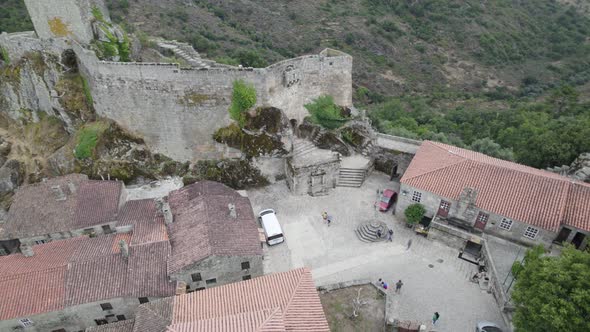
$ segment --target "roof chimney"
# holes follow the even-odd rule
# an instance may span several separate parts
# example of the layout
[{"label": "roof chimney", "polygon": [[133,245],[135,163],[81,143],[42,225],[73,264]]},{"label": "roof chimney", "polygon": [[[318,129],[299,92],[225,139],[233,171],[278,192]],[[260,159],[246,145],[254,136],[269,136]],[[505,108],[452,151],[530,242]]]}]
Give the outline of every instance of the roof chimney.
[{"label": "roof chimney", "polygon": [[236,219],[237,217],[237,213],[235,207],[236,206],[232,203],[229,203],[228,205],[229,213],[230,217]]},{"label": "roof chimney", "polygon": [[121,239],[119,242],[120,251],[123,257],[126,259],[129,257],[129,248],[127,243],[125,240]]},{"label": "roof chimney", "polygon": [[21,243],[20,248],[21,253],[26,257],[30,257],[34,256],[34,252],[32,247],[30,244],[26,243]]},{"label": "roof chimney", "polygon": [[68,181],[68,183],[69,191],[73,194],[75,193],[77,188],[76,187],[76,186],[72,181]]},{"label": "roof chimney", "polygon": [[159,211],[163,216],[166,224],[170,224],[173,223],[173,216],[169,203],[162,198],[160,198],[156,200],[157,209],[159,210]]},{"label": "roof chimney", "polygon": [[62,201],[66,200],[65,194],[64,193],[60,185],[54,185],[56,186],[52,186],[51,188],[56,196],[56,200],[58,201]]},{"label": "roof chimney", "polygon": [[186,294],[187,289],[187,285],[186,282],[182,281],[177,281],[176,289],[176,293],[174,294],[179,295]]}]

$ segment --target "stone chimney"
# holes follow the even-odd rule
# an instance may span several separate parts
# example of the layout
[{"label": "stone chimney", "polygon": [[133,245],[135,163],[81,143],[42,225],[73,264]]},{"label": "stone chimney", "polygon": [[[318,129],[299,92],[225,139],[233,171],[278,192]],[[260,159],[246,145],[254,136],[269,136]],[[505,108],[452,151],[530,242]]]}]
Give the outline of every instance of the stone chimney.
[{"label": "stone chimney", "polygon": [[129,249],[128,245],[126,241],[122,239],[122,240],[119,241],[119,245],[121,254],[126,260],[129,256]]},{"label": "stone chimney", "polygon": [[68,181],[68,185],[69,191],[73,194],[75,194],[77,189],[76,185],[71,181]]},{"label": "stone chimney", "polygon": [[51,188],[54,194],[57,201],[62,201],[66,200],[66,197],[60,185],[54,185],[56,186],[52,186]]},{"label": "stone chimney", "polygon": [[233,203],[229,203],[228,206],[229,211],[229,215],[231,218],[236,219],[237,217],[237,212]]},{"label": "stone chimney", "polygon": [[170,206],[168,202],[162,198],[160,198],[156,200],[157,210],[163,215],[165,222],[167,225],[173,223],[173,214],[172,214]]},{"label": "stone chimney", "polygon": [[474,219],[477,212],[476,201],[477,195],[477,191],[473,188],[465,187],[459,197],[457,205],[455,211],[454,216],[469,222]]},{"label": "stone chimney", "polygon": [[21,243],[20,248],[21,253],[26,257],[30,257],[34,256],[34,252],[32,247],[30,244],[26,243]]},{"label": "stone chimney", "polygon": [[177,281],[176,288],[176,293],[174,294],[179,295],[186,294],[186,286],[187,286],[186,282],[182,281]]}]

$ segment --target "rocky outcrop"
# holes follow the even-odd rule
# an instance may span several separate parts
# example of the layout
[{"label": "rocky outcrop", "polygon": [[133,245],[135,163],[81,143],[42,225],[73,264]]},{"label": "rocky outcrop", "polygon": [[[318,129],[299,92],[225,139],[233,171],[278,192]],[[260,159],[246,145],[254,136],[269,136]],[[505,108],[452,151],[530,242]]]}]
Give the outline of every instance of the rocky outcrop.
[{"label": "rocky outcrop", "polygon": [[23,181],[21,167],[21,163],[16,160],[8,160],[0,169],[0,196],[3,196],[7,194],[11,194]]},{"label": "rocky outcrop", "polygon": [[585,182],[590,183],[590,153],[582,153],[570,166],[566,165],[559,167],[548,168],[548,170],[559,174],[565,176],[581,181]]}]

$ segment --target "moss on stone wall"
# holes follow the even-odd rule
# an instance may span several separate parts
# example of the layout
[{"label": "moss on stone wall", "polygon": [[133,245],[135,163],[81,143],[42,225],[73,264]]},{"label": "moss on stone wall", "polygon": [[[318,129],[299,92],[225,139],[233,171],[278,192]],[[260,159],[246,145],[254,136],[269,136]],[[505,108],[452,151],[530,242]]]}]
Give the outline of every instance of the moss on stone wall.
[{"label": "moss on stone wall", "polygon": [[0,46],[0,60],[2,60],[5,64],[9,65],[10,63],[10,58],[7,50],[4,48]]},{"label": "moss on stone wall", "polygon": [[100,137],[105,131],[108,127],[108,124],[103,122],[93,122],[85,125],[79,129],[76,135],[76,144],[74,150],[74,154],[77,159],[84,159],[92,157],[94,154],[94,150],[97,144]]},{"label": "moss on stone wall", "polygon": [[226,144],[231,147],[238,149],[244,152],[247,157],[254,157],[262,155],[272,155],[286,153],[282,143],[278,137],[271,136],[265,133],[255,134],[246,132],[240,128],[237,124],[233,123],[230,126],[218,129],[214,134],[213,137],[217,142]]},{"label": "moss on stone wall", "polygon": [[21,69],[22,69],[20,64],[11,64],[13,65],[6,66],[2,68],[0,68],[0,83],[3,82],[16,86],[20,85],[21,77]]},{"label": "moss on stone wall", "polygon": [[62,21],[62,19],[58,17],[54,17],[54,18],[47,21],[48,25],[50,29],[50,30],[55,37],[65,37],[71,35],[71,31],[69,29],[68,25]]},{"label": "moss on stone wall", "polygon": [[83,77],[79,74],[63,74],[55,86],[55,89],[61,97],[59,100],[60,103],[68,113],[72,114],[74,118],[85,122],[95,120],[95,115],[93,109],[93,102],[91,93],[87,83]]},{"label": "moss on stone wall", "polygon": [[210,99],[210,96],[191,91],[187,91],[183,96],[178,99],[178,103],[185,106],[190,107],[201,105],[206,101]]}]

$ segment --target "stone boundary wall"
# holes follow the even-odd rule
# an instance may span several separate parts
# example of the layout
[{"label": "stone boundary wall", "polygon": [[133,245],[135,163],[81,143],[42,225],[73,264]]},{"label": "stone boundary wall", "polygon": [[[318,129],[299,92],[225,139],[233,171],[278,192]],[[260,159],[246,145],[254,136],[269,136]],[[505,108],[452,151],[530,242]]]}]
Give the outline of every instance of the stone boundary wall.
[{"label": "stone boundary wall", "polygon": [[419,146],[422,144],[422,140],[417,140],[403,137],[390,135],[382,133],[376,133],[377,137],[397,142],[399,142],[416,145]]},{"label": "stone boundary wall", "polygon": [[366,285],[370,285],[374,287],[381,294],[385,297],[385,311],[384,315],[385,319],[384,326],[389,322],[394,322],[393,314],[394,308],[393,309],[394,303],[393,296],[389,295],[387,291],[378,286],[373,282],[367,279],[358,279],[354,280],[325,285],[316,288],[321,294],[335,290],[356,286]]}]

